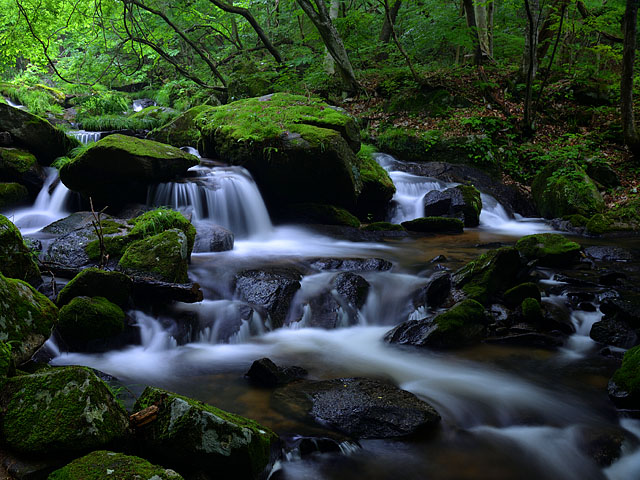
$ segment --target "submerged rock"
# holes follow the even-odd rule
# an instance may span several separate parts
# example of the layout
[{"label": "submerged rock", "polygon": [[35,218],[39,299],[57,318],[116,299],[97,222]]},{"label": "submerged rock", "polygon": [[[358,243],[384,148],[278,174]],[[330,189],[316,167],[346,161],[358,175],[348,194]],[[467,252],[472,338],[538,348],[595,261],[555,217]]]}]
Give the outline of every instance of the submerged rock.
[{"label": "submerged rock", "polygon": [[293,383],[274,392],[273,401],[276,408],[294,416],[313,420],[322,425],[339,431],[356,438],[386,438],[401,437],[435,429],[440,419],[438,413],[427,403],[419,399],[411,393],[400,389],[390,384],[364,378],[341,378],[332,380]]},{"label": "submerged rock", "polygon": [[22,236],[17,227],[4,216],[0,214],[0,272],[7,277],[20,279],[25,281],[36,287],[42,283],[40,271],[32,253],[25,244]]},{"label": "submerged rock", "polygon": [[122,307],[126,306],[132,290],[132,282],[131,278],[120,272],[102,270],[94,267],[84,269],[77,275],[59,292],[56,303],[60,306],[67,304],[74,298],[80,296],[89,296],[87,297],[101,296]]},{"label": "submerged rock", "polygon": [[278,443],[278,436],[267,428],[249,419],[223,411],[212,406],[195,400],[153,387],[147,387],[136,403],[134,409],[138,411],[154,405],[158,407],[157,419],[148,424],[138,428],[137,435],[141,451],[151,459],[183,471],[209,479],[216,478],[259,478],[272,459],[272,451]]},{"label": "submerged rock", "polygon": [[279,367],[273,361],[268,358],[263,358],[253,362],[249,370],[245,375],[254,383],[261,386],[269,388],[273,388],[284,385],[303,378],[307,376],[308,372],[304,369],[296,366],[286,367]]},{"label": "submerged rock", "polygon": [[141,458],[108,451],[100,450],[91,453],[73,461],[64,467],[52,472],[46,480],[102,480],[106,478],[111,478],[115,480],[183,480],[182,476],[172,470],[155,465]]},{"label": "submerged rock", "polygon": [[124,437],[128,426],[128,416],[104,382],[97,378],[91,370],[83,367],[61,367],[43,370],[34,374],[9,378],[0,394],[0,403],[3,409],[0,426],[5,444],[16,451],[33,454],[68,454],[103,447]]},{"label": "submerged rock", "polygon": [[39,349],[50,336],[53,327],[57,321],[58,309],[51,301],[28,284],[20,280],[7,278],[0,274],[0,341],[10,342],[12,346],[12,359],[19,365],[29,360],[34,353]]},{"label": "submerged rock", "polygon": [[425,217],[438,216],[457,218],[463,222],[465,227],[475,227],[479,225],[479,218],[482,207],[482,202],[480,193],[475,187],[468,185],[460,185],[443,191],[433,190],[427,193],[424,197],[424,207]]}]

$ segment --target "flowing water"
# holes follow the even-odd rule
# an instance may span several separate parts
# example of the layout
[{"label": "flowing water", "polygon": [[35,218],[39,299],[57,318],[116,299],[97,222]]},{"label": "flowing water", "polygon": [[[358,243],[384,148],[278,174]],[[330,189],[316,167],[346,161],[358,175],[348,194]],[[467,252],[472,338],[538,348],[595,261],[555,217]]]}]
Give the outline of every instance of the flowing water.
[{"label": "flowing water", "polygon": [[[391,327],[410,318],[422,318],[430,306],[415,308],[410,293],[425,285],[439,267],[428,260],[441,254],[448,258],[440,262],[453,270],[497,242],[513,242],[524,234],[551,230],[542,220],[511,218],[496,200],[484,193],[480,227],[458,235],[354,242],[294,225],[274,226],[250,173],[239,167],[198,166],[182,181],[159,185],[149,190],[149,204],[171,206],[190,214],[197,228],[201,222],[213,222],[231,229],[237,240],[231,252],[193,254],[189,277],[202,285],[206,300],[197,304],[177,304],[159,316],[140,311],[128,312],[141,333],[141,343],[101,354],[64,353],[50,341],[54,365],[85,364],[120,378],[137,394],[148,383],[167,388],[258,420],[291,440],[303,435],[332,436],[327,430],[284,417],[271,407],[268,391],[254,388],[242,377],[254,360],[267,356],[278,364],[303,366],[314,379],[360,376],[386,379],[430,402],[443,417],[441,431],[429,439],[342,441],[338,452],[303,456],[294,448],[279,461],[271,477],[290,479],[495,479],[640,479],[640,423],[629,419],[618,420],[606,395],[607,376],[581,366],[597,357],[588,334],[591,325],[601,317],[600,312],[571,311],[571,320],[576,332],[558,352],[484,345],[453,353],[433,352],[426,349],[402,348],[385,343],[382,338]],[[311,328],[316,318],[310,303],[318,294],[330,290],[336,271],[320,271],[304,276],[284,327],[272,331],[270,321],[233,296],[230,279],[240,270],[268,265],[296,266],[316,257],[382,257],[393,262],[392,270],[360,273],[372,285],[363,307],[355,313],[339,307],[334,329]],[[379,156],[380,165],[388,169],[397,189],[390,220],[399,221],[422,216],[421,199],[428,190],[448,188],[449,184],[395,170],[389,156]],[[611,428],[623,428],[628,438],[621,459],[604,470],[584,453],[583,442],[593,432]],[[565,293],[557,293],[563,282],[550,278],[543,284],[550,289],[542,301],[559,304],[566,302]],[[32,214],[52,203],[59,187],[49,193],[53,179],[32,210]],[[27,234],[45,220],[19,224]],[[191,318],[187,331],[183,326],[185,316]],[[63,214],[59,198],[56,216]]]},{"label": "flowing water", "polygon": [[71,130],[67,133],[74,137],[83,144],[87,144],[96,142],[101,139],[103,132],[96,131],[76,130]]}]

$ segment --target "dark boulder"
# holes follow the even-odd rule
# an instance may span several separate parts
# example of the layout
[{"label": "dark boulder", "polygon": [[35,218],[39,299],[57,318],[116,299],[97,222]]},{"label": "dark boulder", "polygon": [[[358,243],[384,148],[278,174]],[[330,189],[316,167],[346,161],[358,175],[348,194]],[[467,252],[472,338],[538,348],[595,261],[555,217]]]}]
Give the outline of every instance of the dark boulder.
[{"label": "dark boulder", "polygon": [[25,243],[21,234],[17,227],[4,216],[0,214],[0,273],[7,277],[20,279],[25,281],[36,287],[42,283],[40,271],[38,266],[31,252]]},{"label": "dark boulder", "polygon": [[193,251],[197,253],[210,252],[218,252],[232,250],[234,243],[234,234],[229,230],[219,225],[211,224],[202,222],[197,225],[195,241]]},{"label": "dark boulder", "polygon": [[624,356],[621,367],[615,372],[610,381],[608,386],[609,396],[618,407],[625,408],[640,409],[640,346],[637,346],[627,351]]},{"label": "dark boulder", "polygon": [[422,233],[450,233],[455,234],[462,233],[464,228],[464,224],[461,220],[456,218],[438,217],[430,216],[432,217],[424,217],[402,222],[401,225],[408,231]]},{"label": "dark boulder", "polygon": [[447,272],[440,271],[433,274],[426,285],[413,294],[413,303],[415,308],[418,308],[426,306],[432,309],[440,307],[446,300],[448,298],[451,291],[451,275]]},{"label": "dark boulder", "polygon": [[272,388],[285,385],[292,382],[306,377],[308,373],[305,369],[296,366],[286,367],[280,367],[268,358],[262,358],[262,359],[254,361],[245,376],[249,378],[251,382],[263,387]]},{"label": "dark boulder", "polygon": [[460,185],[442,191],[434,190],[429,192],[425,195],[424,200],[425,217],[438,216],[457,218],[463,221],[465,227],[475,227],[479,225],[479,218],[482,207],[482,202],[480,193],[475,187],[468,185]]},{"label": "dark boulder", "polygon": [[391,269],[393,265],[390,261],[380,258],[319,258],[309,260],[309,265],[311,269],[322,271],[332,270],[339,271],[357,271],[361,272],[376,271],[387,271]]}]

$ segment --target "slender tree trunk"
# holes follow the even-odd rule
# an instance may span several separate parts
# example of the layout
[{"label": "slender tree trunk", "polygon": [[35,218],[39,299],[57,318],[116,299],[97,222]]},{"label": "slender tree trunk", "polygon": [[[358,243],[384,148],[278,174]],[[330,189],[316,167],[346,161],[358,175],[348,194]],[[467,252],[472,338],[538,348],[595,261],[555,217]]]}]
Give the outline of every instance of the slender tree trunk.
[{"label": "slender tree trunk", "polygon": [[[335,63],[333,58],[325,46],[325,58],[324,62],[325,66],[325,71],[330,75],[335,75]],[[329,17],[332,22],[338,18],[339,8],[340,4],[340,0],[331,0],[329,12]]]},{"label": "slender tree trunk", "polygon": [[487,6],[487,22],[488,44],[489,50],[488,52],[490,57],[493,58],[494,54],[494,24],[495,2],[491,1]]},{"label": "slender tree trunk", "polygon": [[324,0],[314,0],[315,8],[310,0],[297,0],[298,4],[314,24],[324,42],[327,49],[334,59],[337,70],[344,82],[346,88],[352,93],[357,91],[361,88],[355,77],[354,71],[341,38],[331,20]]},{"label": "slender tree trunk", "polygon": [[389,10],[391,21],[390,23],[388,17],[385,13],[383,25],[379,37],[379,41],[382,43],[389,43],[391,37],[392,27],[396,20],[397,16],[402,4],[402,0],[396,0],[393,4]]},{"label": "slender tree trunk", "polygon": [[626,6],[623,18],[624,39],[621,81],[621,117],[624,141],[633,153],[636,155],[640,154],[640,138],[636,129],[633,107],[633,79],[637,32],[637,17],[640,0],[626,0]]},{"label": "slender tree trunk", "polygon": [[463,0],[464,8],[466,16],[468,26],[471,31],[473,47],[474,47],[474,65],[482,65],[482,52],[480,44],[477,29],[478,31],[473,0]]},{"label": "slender tree trunk", "polygon": [[531,134],[535,128],[534,121],[534,117],[532,109],[533,87],[537,70],[537,51],[538,27],[540,16],[540,7],[539,0],[524,0],[524,4],[527,18],[527,27],[525,35],[525,49],[523,57],[523,71],[525,79],[524,117],[523,119],[525,134]]},{"label": "slender tree trunk", "polygon": [[481,52],[481,54],[490,57],[490,50],[489,33],[488,18],[487,5],[484,3],[478,3],[474,2],[474,12],[476,23],[477,33],[479,45]]},{"label": "slender tree trunk", "polygon": [[386,16],[390,26],[392,36],[397,47],[405,59],[406,63],[409,68],[416,83],[420,84],[421,81],[415,70],[412,62],[408,54],[400,42],[395,29],[394,23],[392,19],[389,5],[388,0],[383,0],[384,7]]}]

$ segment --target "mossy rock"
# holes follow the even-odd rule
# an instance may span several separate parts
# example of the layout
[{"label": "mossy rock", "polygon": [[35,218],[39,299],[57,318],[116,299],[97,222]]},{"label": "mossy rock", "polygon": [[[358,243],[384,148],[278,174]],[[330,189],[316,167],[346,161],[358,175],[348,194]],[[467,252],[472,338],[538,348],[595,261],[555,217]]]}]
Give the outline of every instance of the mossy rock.
[{"label": "mossy rock", "polygon": [[142,238],[160,233],[167,230],[176,228],[180,230],[186,235],[188,243],[188,254],[190,255],[193,249],[196,233],[196,229],[186,217],[182,213],[166,208],[159,208],[144,213],[130,221],[133,227],[128,234],[131,238]]},{"label": "mossy rock", "polygon": [[602,214],[595,214],[590,218],[586,224],[586,232],[590,235],[600,235],[608,233],[615,230],[612,220],[606,216]]},{"label": "mossy rock", "polygon": [[571,215],[568,215],[563,217],[563,219],[569,221],[569,222],[572,226],[577,228],[586,226],[589,220],[589,219],[579,214],[575,214]]},{"label": "mossy rock", "polygon": [[543,312],[539,300],[532,298],[527,298],[522,301],[521,308],[523,317],[526,322],[534,324],[539,324],[543,319]]},{"label": "mossy rock", "polygon": [[582,168],[572,161],[564,163],[557,161],[549,164],[536,176],[532,184],[532,194],[537,207],[540,214],[546,218],[558,218],[568,215],[578,214],[589,217],[604,210],[605,204],[596,186]]},{"label": "mossy rock", "polygon": [[169,181],[184,173],[191,167],[198,164],[198,158],[177,148],[162,143],[116,134],[106,137],[93,144],[79,155],[60,168],[60,178],[67,187],[82,194],[86,197],[92,197],[95,203],[114,207],[129,202],[145,203],[148,185]]},{"label": "mossy rock", "polygon": [[98,268],[92,267],[83,270],[70,281],[64,287],[59,293],[56,301],[59,306],[63,306],[70,302],[73,298],[80,296],[86,296],[90,297],[97,296],[105,297],[110,301],[122,307],[127,304],[132,288],[132,280],[126,275],[120,272],[102,270]]},{"label": "mossy rock", "polygon": [[518,278],[522,272],[522,267],[519,252],[513,247],[502,247],[483,254],[454,273],[453,280],[456,288],[460,288],[467,296],[480,302],[486,304],[494,297],[508,289],[518,282]]},{"label": "mossy rock", "polygon": [[540,291],[537,285],[531,282],[527,282],[516,286],[506,291],[503,296],[505,303],[510,306],[513,307],[520,305],[525,299],[530,298],[536,299],[537,301],[541,301],[541,296]]},{"label": "mossy rock", "polygon": [[60,309],[58,321],[57,330],[69,347],[74,350],[81,349],[93,340],[101,340],[113,337],[121,333],[124,329],[124,323],[125,315],[121,308],[103,297],[93,297],[79,296],[74,298]]},{"label": "mossy rock", "polygon": [[436,217],[421,217],[413,220],[402,222],[401,226],[408,231],[424,233],[462,233],[464,229],[464,223],[460,220],[456,218]]},{"label": "mossy rock", "polygon": [[129,118],[134,119],[150,119],[157,120],[177,113],[176,111],[170,108],[159,106],[149,106],[141,110],[130,115]]},{"label": "mossy rock", "polygon": [[201,471],[216,472],[216,476],[223,478],[259,478],[271,460],[272,449],[277,446],[278,436],[269,429],[251,420],[224,411],[212,406],[174,393],[148,386],[135,404],[134,410],[140,410],[154,404],[159,407],[158,418],[142,431],[140,446],[148,458],[155,459],[180,471]]},{"label": "mossy rock", "polygon": [[4,216],[0,214],[0,272],[7,277],[24,280],[36,287],[42,283],[40,271],[38,266],[31,252],[24,242],[21,234],[17,227]]},{"label": "mossy rock", "polygon": [[530,235],[523,237],[516,243],[515,247],[528,261],[537,260],[539,264],[543,266],[554,267],[569,266],[579,261],[580,257],[581,246],[577,243],[569,240],[560,234],[545,233],[541,234]]},{"label": "mossy rock", "polygon": [[102,450],[90,453],[49,474],[48,480],[103,480],[107,478],[111,480],[183,480],[183,477],[174,471],[153,464],[141,458],[108,451]]},{"label": "mossy rock", "polygon": [[357,155],[359,166],[358,166],[362,183],[362,188],[361,193],[358,199],[357,210],[361,218],[366,218],[372,216],[375,218],[382,218],[388,205],[396,191],[396,188],[386,170],[378,164],[373,156],[376,151],[375,146],[363,144]]},{"label": "mossy rock", "polygon": [[357,228],[360,226],[360,221],[353,215],[345,209],[332,205],[307,203],[288,206],[288,217],[293,221],[305,223],[347,226]]},{"label": "mossy rock", "polygon": [[36,157],[31,153],[25,150],[14,148],[0,148],[0,176],[5,179],[17,180],[30,171],[38,166]]},{"label": "mossy rock", "polygon": [[0,183],[0,209],[3,209],[17,205],[26,203],[29,199],[29,193],[26,187],[18,183]]},{"label": "mossy rock", "polygon": [[203,112],[213,107],[206,105],[201,105],[192,108],[181,114],[171,121],[162,126],[151,131],[146,138],[153,140],[172,145],[176,147],[190,146],[195,148],[199,148],[201,135],[195,124],[194,119]]},{"label": "mossy rock", "polygon": [[479,220],[482,207],[481,193],[478,189],[471,185],[457,185],[459,186],[453,187],[461,193],[463,200],[462,214],[463,213],[465,227],[475,227],[479,225]]},{"label": "mossy rock", "polygon": [[0,425],[4,443],[14,451],[30,454],[65,455],[102,447],[120,440],[125,436],[128,426],[128,415],[116,400],[108,386],[89,369],[84,367],[61,367],[42,370],[35,374],[12,377],[6,383],[0,395],[0,404],[4,411]]},{"label": "mossy rock", "polygon": [[616,403],[625,408],[640,409],[640,346],[635,346],[627,351],[624,355],[621,367],[614,373],[609,384],[609,394]]},{"label": "mossy rock", "polygon": [[77,140],[66,135],[62,130],[58,129],[42,118],[20,109],[14,108],[6,104],[0,104],[0,131],[5,131],[10,133],[18,145],[33,153],[41,164],[48,165],[57,158],[64,156],[72,149],[80,145]]},{"label": "mossy rock", "polygon": [[10,344],[0,341],[0,388],[2,385],[2,378],[10,375],[13,365],[13,361],[11,353],[12,349]]},{"label": "mossy rock", "polygon": [[250,171],[268,202],[279,204],[308,203],[332,204],[352,210],[362,189],[362,182],[355,153],[360,149],[359,130],[351,117],[318,99],[283,93],[277,93],[264,97],[246,99],[205,110],[196,117],[195,122],[202,135],[204,154],[212,158],[219,158],[229,163],[242,165]]},{"label": "mossy rock", "polygon": [[29,360],[34,353],[39,349],[50,336],[53,327],[57,321],[58,309],[51,301],[28,284],[20,280],[7,278],[0,274],[0,328],[0,341],[11,342],[12,346],[12,356],[16,364],[20,365]]},{"label": "mossy rock", "polygon": [[154,278],[158,280],[173,283],[188,283],[187,267],[189,255],[187,236],[179,229],[171,229],[164,232],[138,240],[128,246],[118,264],[120,269],[130,275]]},{"label": "mossy rock", "polygon": [[405,228],[401,225],[388,222],[375,222],[361,227],[361,230],[366,231],[371,231],[375,232],[382,231],[405,231]]}]

